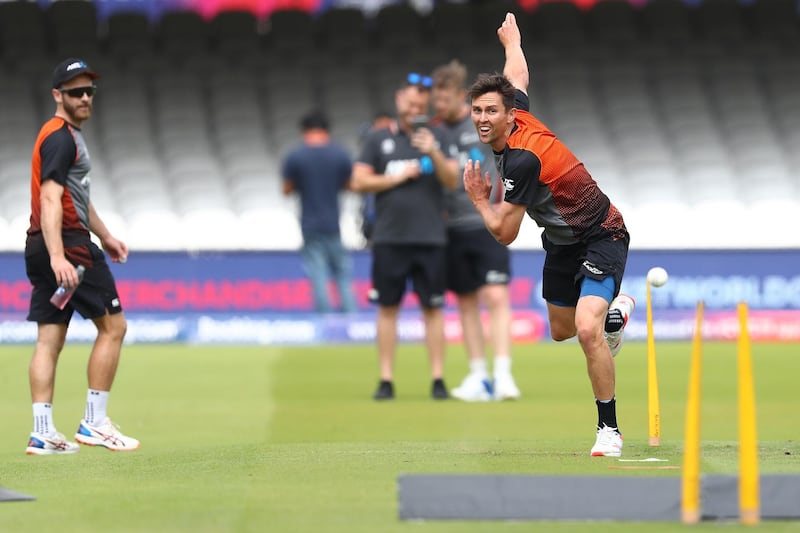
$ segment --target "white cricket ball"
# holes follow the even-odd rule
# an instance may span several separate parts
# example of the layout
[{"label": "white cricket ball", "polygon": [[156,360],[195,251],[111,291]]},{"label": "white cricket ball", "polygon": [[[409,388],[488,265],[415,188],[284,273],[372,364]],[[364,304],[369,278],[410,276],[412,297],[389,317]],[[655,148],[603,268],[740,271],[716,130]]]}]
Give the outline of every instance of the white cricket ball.
[{"label": "white cricket ball", "polygon": [[667,283],[668,279],[668,273],[664,268],[660,267],[653,267],[648,271],[646,280],[653,286],[656,287],[660,287]]}]

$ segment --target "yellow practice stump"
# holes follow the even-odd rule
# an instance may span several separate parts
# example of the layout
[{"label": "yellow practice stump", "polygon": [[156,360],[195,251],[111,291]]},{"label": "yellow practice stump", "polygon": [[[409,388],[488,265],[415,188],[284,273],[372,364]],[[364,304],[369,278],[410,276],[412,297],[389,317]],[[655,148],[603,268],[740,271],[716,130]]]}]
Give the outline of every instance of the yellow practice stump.
[{"label": "yellow practice stump", "polygon": [[[737,351],[739,442],[739,476],[738,481],[740,522],[749,525],[759,524],[761,520],[757,433],[754,384],[751,346],[747,322],[748,309],[746,303],[740,303],[737,309],[739,324]],[[702,369],[702,329],[704,306],[700,301],[697,306],[696,323],[693,339],[686,410],[685,439],[681,481],[681,520],[687,524],[695,524],[701,520],[700,451],[700,416]]]},{"label": "yellow practice stump", "polygon": [[738,390],[739,424],[739,454],[740,470],[739,489],[740,521],[744,524],[758,524],[760,520],[759,478],[755,400],[753,380],[752,353],[747,323],[748,308],[746,304],[740,302],[738,309],[740,332],[738,343]]},{"label": "yellow practice stump", "polygon": [[656,358],[655,343],[653,327],[653,319],[651,295],[651,285],[649,281],[646,281],[647,339],[647,372],[648,394],[648,433],[649,437],[648,442],[650,446],[660,446],[661,427],[660,414],[660,407]]},{"label": "yellow practice stump", "polygon": [[684,452],[681,485],[681,514],[683,523],[690,524],[698,523],[701,517],[700,508],[700,414],[702,371],[702,329],[704,309],[704,303],[698,302],[696,312],[696,323],[693,337],[686,411]]}]

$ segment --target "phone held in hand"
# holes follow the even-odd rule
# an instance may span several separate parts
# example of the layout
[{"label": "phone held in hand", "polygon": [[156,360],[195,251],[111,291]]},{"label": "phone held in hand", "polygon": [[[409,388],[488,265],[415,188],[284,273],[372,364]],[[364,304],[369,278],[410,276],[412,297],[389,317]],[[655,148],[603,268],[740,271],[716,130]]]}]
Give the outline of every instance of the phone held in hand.
[{"label": "phone held in hand", "polygon": [[411,122],[411,126],[414,131],[418,130],[420,128],[424,127],[428,127],[429,119],[427,115],[418,115],[413,117]]}]

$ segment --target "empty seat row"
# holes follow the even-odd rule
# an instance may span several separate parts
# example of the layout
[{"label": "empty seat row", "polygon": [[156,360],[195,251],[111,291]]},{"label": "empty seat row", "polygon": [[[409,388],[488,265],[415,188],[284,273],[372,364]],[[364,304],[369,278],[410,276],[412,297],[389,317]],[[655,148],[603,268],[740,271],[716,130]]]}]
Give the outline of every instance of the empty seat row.
[{"label": "empty seat row", "polygon": [[9,58],[46,54],[49,49],[61,53],[90,53],[99,49],[118,57],[134,57],[157,50],[164,54],[185,57],[195,56],[213,48],[233,57],[261,46],[270,46],[287,53],[307,47],[346,52],[372,46],[382,46],[395,49],[420,43],[435,44],[453,52],[473,41],[475,35],[491,35],[507,11],[514,11],[524,32],[534,41],[555,42],[566,45],[588,41],[631,43],[642,39],[676,42],[698,39],[732,41],[765,38],[777,38],[795,41],[800,38],[795,1],[791,0],[757,0],[748,4],[727,0],[707,0],[690,6],[682,0],[650,0],[639,8],[626,0],[602,0],[585,12],[570,2],[544,2],[533,11],[524,11],[515,2],[502,1],[473,3],[440,1],[427,16],[417,12],[410,3],[392,3],[382,6],[372,18],[356,7],[327,9],[316,15],[301,10],[277,9],[263,19],[249,11],[224,11],[206,21],[199,12],[187,10],[167,11],[155,20],[140,6],[132,3],[126,11],[115,11],[105,18],[98,17],[96,3],[80,0],[64,0],[48,3],[44,9],[35,2],[16,0],[0,3],[0,53]]},{"label": "empty seat row", "polygon": [[[139,34],[146,46],[133,53],[109,51],[109,39],[123,14],[110,17],[89,61],[102,74],[93,117],[83,130],[94,158],[93,200],[135,248],[295,248],[300,245],[296,202],[280,194],[280,163],[287,150],[299,140],[298,119],[312,107],[322,106],[332,118],[334,136],[356,154],[364,127],[378,110],[393,110],[393,93],[409,71],[425,72],[455,56],[467,64],[470,74],[502,68],[502,52],[491,39],[466,41],[456,49],[439,37],[393,37],[405,53],[398,55],[385,45],[352,48],[344,55],[335,47],[319,47],[323,16],[305,30],[287,31],[307,14],[276,12],[265,24],[272,24],[236,54],[207,44],[226,13],[203,25],[201,46],[208,49],[180,60],[160,50],[164,31],[148,23]],[[797,146],[800,136],[800,68],[796,62],[798,43],[781,34],[740,42],[718,34],[713,40],[698,34],[699,7],[693,11],[677,0],[653,0],[639,11],[612,1],[599,3],[590,13],[577,12],[570,3],[546,3],[520,21],[535,37],[524,41],[532,69],[531,108],[578,154],[603,188],[622,209],[637,235],[633,247],[680,246],[676,239],[666,239],[654,215],[672,209],[694,227],[682,246],[723,246],[738,239],[742,246],[788,245],[793,237],[782,231],[765,241],[731,223],[733,234],[721,237],[710,231],[718,222],[706,220],[723,212],[766,215],[781,224],[800,207]],[[15,105],[0,108],[6,127],[0,135],[0,225],[12,231],[0,249],[20,249],[28,214],[30,148],[38,126],[54,111],[48,76],[58,57],[43,48],[41,57],[3,58],[7,79],[0,91],[0,98]],[[488,3],[481,7],[442,3],[429,16],[409,15],[406,7],[384,8],[370,24],[432,24],[456,41],[458,28],[477,28],[491,36],[496,16],[509,5]],[[639,27],[654,8],[685,14],[686,40],[656,40],[636,34],[631,44],[621,40],[587,41],[592,24],[617,25],[628,16]],[[346,241],[353,247],[364,245],[359,230],[359,196],[348,194],[342,219]],[[543,36],[532,29],[537,16],[559,19],[560,29],[581,34],[567,43],[559,36]],[[359,10],[330,10],[328,17],[341,17],[341,34],[367,23]],[[267,235],[246,225],[254,223],[280,223],[280,235]],[[535,227],[523,234],[518,246],[538,247]],[[295,38],[311,30],[311,40],[299,38],[292,49],[275,45]],[[258,22],[248,13],[231,13],[230,20]],[[761,2],[754,2],[747,13],[766,9]],[[772,5],[784,9],[787,2],[774,0]],[[191,42],[188,26],[180,34]],[[578,15],[578,28],[568,29]]]}]

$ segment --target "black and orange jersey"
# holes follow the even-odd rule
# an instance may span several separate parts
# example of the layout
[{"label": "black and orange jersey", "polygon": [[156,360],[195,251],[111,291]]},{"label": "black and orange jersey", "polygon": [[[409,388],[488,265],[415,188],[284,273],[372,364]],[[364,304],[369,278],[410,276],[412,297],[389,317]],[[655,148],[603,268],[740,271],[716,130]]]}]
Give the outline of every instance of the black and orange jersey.
[{"label": "black and orange jersey", "polygon": [[28,235],[33,236],[41,234],[41,213],[40,192],[42,183],[51,179],[63,186],[62,206],[63,212],[62,233],[66,246],[75,243],[76,239],[89,241],[89,207],[90,179],[88,175],[91,169],[90,156],[83,137],[79,129],[59,117],[53,117],[41,127],[33,149],[31,172],[31,214]]},{"label": "black and orange jersey", "polygon": [[504,201],[514,204],[526,206],[528,215],[542,228],[550,241],[556,244],[573,244],[579,242],[589,242],[608,236],[619,238],[627,234],[622,216],[602,191],[581,162],[546,126],[529,112],[529,100],[526,94],[518,90],[514,106],[517,110],[515,124],[503,151],[493,154],[505,188]]}]

